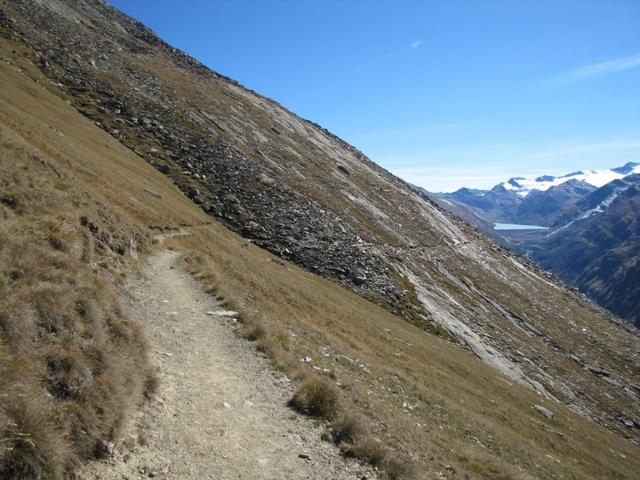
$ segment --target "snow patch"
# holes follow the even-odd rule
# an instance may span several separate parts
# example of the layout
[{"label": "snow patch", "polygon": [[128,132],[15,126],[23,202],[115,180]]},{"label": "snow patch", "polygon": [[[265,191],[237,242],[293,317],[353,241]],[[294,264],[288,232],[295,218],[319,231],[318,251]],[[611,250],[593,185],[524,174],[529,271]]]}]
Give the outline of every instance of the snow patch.
[{"label": "snow patch", "polygon": [[580,171],[559,177],[546,176],[540,177],[534,180],[518,177],[509,180],[500,184],[504,189],[514,191],[520,196],[525,197],[533,190],[545,191],[552,187],[557,186],[572,180],[582,181],[599,188],[614,180],[623,178],[634,173],[640,173],[640,163],[633,166],[628,173],[620,173],[616,171],[620,169],[608,169]]}]

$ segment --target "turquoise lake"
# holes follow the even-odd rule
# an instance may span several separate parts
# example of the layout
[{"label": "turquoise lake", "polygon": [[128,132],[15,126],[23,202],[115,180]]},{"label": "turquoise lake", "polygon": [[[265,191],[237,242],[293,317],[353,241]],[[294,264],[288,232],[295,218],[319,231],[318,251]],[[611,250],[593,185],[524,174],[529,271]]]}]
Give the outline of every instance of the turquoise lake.
[{"label": "turquoise lake", "polygon": [[533,225],[514,224],[506,223],[494,223],[494,230],[548,230],[548,227]]}]

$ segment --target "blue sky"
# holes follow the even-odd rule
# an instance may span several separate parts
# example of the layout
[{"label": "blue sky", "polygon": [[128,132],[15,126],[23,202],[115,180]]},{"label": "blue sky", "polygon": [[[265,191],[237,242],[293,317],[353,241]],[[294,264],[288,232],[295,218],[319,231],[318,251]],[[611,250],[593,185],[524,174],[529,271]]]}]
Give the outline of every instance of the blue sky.
[{"label": "blue sky", "polygon": [[373,160],[407,180],[433,191],[448,191],[464,186],[486,188],[511,176],[536,176],[542,173],[561,174],[580,169],[615,167],[629,161],[640,161],[640,0],[523,1],[473,0],[407,1],[349,0],[311,1],[303,0],[243,1],[111,0],[112,4],[148,25],[164,39],[218,71],[275,100],[300,115],[324,126],[360,149]]}]

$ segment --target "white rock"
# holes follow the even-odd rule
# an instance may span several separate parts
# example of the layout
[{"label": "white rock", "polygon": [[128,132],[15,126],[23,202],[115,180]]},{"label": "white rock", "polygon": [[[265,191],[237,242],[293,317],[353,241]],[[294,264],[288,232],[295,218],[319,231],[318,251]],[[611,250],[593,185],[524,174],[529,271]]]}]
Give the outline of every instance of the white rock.
[{"label": "white rock", "polygon": [[550,419],[552,419],[555,415],[553,412],[546,408],[540,405],[535,404],[534,407],[540,414]]},{"label": "white rock", "polygon": [[209,315],[215,316],[226,317],[234,318],[238,316],[238,312],[233,311],[229,310],[220,310],[218,311],[206,311],[206,314]]}]

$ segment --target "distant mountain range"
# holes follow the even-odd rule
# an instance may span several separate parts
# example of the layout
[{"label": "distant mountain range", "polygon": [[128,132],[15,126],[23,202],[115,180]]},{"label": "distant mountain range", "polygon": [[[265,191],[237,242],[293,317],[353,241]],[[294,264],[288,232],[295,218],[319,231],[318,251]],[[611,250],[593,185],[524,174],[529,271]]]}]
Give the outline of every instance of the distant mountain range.
[{"label": "distant mountain range", "polygon": [[[437,194],[421,191],[426,195],[479,230],[536,261],[585,293],[613,312],[640,325],[640,171],[640,163],[629,162],[623,166],[611,169],[579,171],[558,177],[546,175],[532,180],[516,177],[501,183],[488,190],[463,188],[451,193]],[[494,222],[544,226],[549,230],[493,230]]]},{"label": "distant mountain range", "polygon": [[608,183],[634,173],[640,173],[640,164],[631,162],[621,167],[604,170],[592,170],[575,172],[559,177],[547,175],[531,180],[515,177],[496,185],[489,190],[463,188],[451,193],[433,194],[438,198],[464,204],[474,208],[481,216],[490,221],[497,222],[551,226],[564,211],[580,199]]},{"label": "distant mountain range", "polygon": [[629,162],[623,166],[611,169],[578,171],[558,177],[548,175],[540,176],[534,180],[530,180],[520,177],[515,177],[498,185],[502,186],[507,190],[515,191],[520,197],[525,197],[534,192],[546,191],[552,188],[571,182],[585,183],[595,187],[600,187],[612,181],[633,173],[640,173],[640,163]]}]

